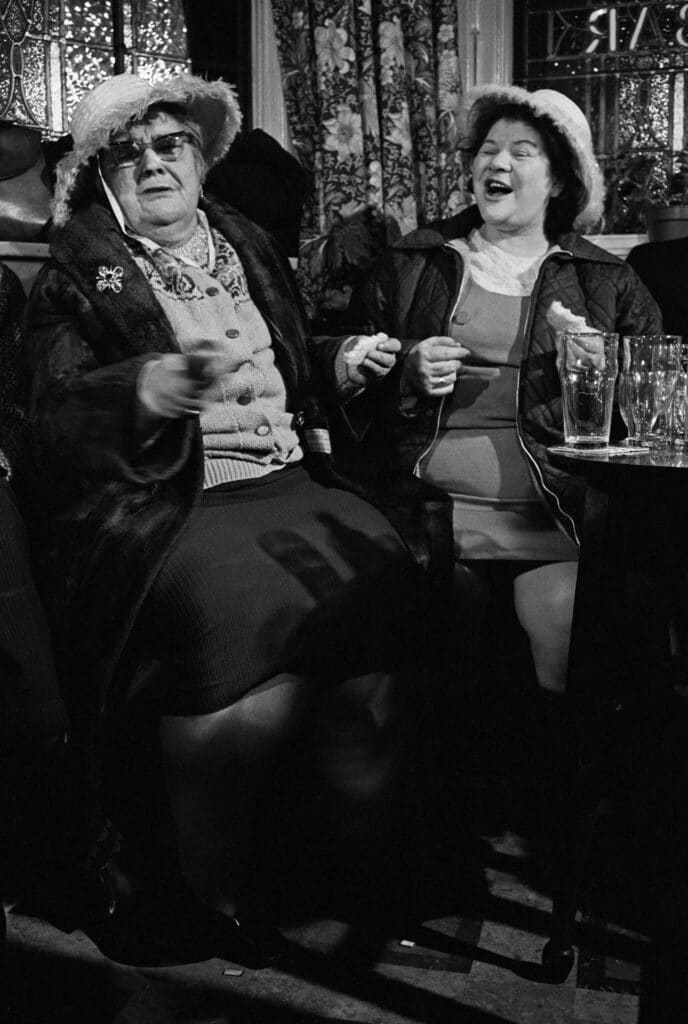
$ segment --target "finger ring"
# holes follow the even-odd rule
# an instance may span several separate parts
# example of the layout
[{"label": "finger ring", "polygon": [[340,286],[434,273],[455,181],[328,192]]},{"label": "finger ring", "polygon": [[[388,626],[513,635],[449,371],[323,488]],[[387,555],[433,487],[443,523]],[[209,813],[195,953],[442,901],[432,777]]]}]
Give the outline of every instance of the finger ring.
[{"label": "finger ring", "polygon": [[438,377],[440,378],[436,378],[436,383],[440,385],[445,385],[449,383],[449,378],[447,377]]}]

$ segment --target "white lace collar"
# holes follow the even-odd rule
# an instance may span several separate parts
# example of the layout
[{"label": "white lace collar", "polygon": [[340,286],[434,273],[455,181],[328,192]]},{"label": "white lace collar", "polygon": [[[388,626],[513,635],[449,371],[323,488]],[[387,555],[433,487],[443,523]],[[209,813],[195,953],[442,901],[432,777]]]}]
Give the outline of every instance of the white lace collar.
[{"label": "white lace collar", "polygon": [[505,252],[496,245],[485,240],[477,227],[470,234],[467,239],[453,239],[448,244],[459,251],[464,259],[468,273],[473,281],[485,290],[495,293],[513,296],[526,296],[531,294],[543,260],[547,254],[559,247],[549,247],[537,256],[517,257]]}]

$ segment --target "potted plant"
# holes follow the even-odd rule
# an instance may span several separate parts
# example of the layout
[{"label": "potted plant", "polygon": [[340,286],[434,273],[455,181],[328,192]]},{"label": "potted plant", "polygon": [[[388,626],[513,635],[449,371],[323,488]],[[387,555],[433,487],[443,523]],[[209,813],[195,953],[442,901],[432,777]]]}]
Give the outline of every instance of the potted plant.
[{"label": "potted plant", "polygon": [[677,161],[677,169],[669,179],[665,204],[649,206],[646,212],[646,224],[648,237],[651,242],[661,241],[688,236],[688,151],[682,150]]},{"label": "potted plant", "polygon": [[604,216],[604,230],[609,233],[626,234],[637,234],[645,231],[647,209],[652,203],[652,192],[656,191],[654,179],[655,159],[654,155],[632,148],[629,144],[620,148],[614,156],[607,158],[604,164],[605,189],[606,193]]},{"label": "potted plant", "polygon": [[350,320],[352,312],[349,308],[350,296],[363,281],[378,257],[382,254],[387,246],[399,236],[399,229],[395,220],[375,207],[361,203],[349,202],[342,207],[334,217],[333,223],[327,232],[308,241],[302,248],[300,254],[300,266],[305,270],[312,293],[308,297],[313,308],[311,316],[314,333],[332,333],[337,330],[347,333],[365,332],[365,326]]}]

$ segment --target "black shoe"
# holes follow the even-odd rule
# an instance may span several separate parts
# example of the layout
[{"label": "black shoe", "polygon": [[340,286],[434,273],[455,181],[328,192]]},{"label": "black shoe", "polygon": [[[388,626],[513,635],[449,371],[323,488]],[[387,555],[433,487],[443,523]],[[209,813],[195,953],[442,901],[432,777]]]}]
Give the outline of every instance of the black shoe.
[{"label": "black shoe", "polygon": [[102,926],[110,920],[119,901],[113,889],[111,879],[103,872],[96,875],[75,872],[41,880],[41,884],[18,894],[14,904],[14,911],[20,914],[39,918],[65,932]]},{"label": "black shoe", "polygon": [[253,969],[259,969],[276,965],[283,957],[287,949],[287,941],[267,915],[256,911],[230,917],[212,909],[211,914],[212,947],[214,955]]}]

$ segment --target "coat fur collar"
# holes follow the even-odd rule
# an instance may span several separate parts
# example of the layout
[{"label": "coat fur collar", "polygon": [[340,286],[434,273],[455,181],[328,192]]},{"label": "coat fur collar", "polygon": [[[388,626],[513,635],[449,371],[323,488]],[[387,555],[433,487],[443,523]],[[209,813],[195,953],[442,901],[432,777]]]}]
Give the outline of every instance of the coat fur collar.
[{"label": "coat fur collar", "polygon": [[[112,213],[102,204],[94,204],[78,211],[55,236],[51,244],[51,254],[73,277],[80,292],[88,297],[102,326],[99,354],[106,360],[120,358],[121,339],[127,339],[127,355],[132,356],[152,351],[180,351],[170,323],[133,258]],[[210,224],[218,229],[235,248],[245,270],[251,295],[271,331],[277,361],[294,403],[310,389],[310,369],[306,351],[307,328],[300,298],[287,264],[276,255],[274,244],[265,231],[231,208],[209,201],[203,205]],[[279,324],[290,324],[289,345],[283,335]]]}]

